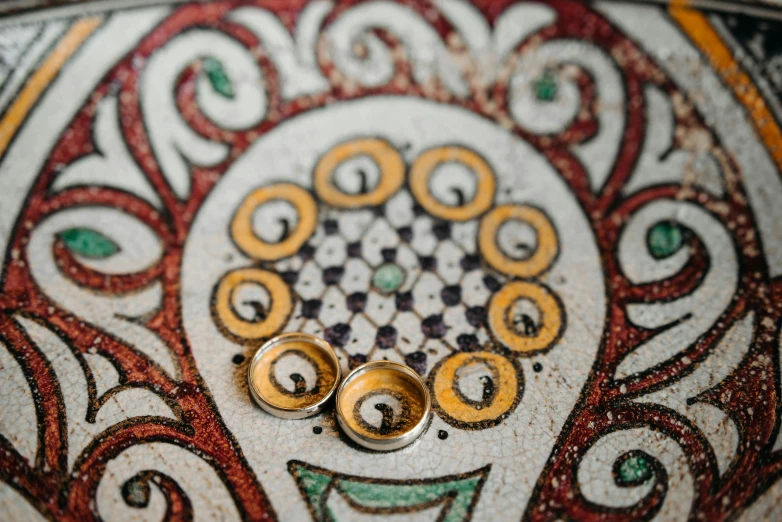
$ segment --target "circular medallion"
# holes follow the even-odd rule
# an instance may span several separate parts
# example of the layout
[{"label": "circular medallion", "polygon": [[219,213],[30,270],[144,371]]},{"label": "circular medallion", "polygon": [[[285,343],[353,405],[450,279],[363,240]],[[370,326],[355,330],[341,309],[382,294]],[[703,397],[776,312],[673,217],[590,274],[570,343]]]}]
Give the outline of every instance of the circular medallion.
[{"label": "circular medallion", "polygon": [[495,353],[482,351],[456,353],[441,361],[433,370],[429,385],[434,399],[434,408],[443,420],[456,427],[463,429],[485,429],[496,425],[506,418],[517,406],[523,393],[523,374],[521,368],[509,358]]}]

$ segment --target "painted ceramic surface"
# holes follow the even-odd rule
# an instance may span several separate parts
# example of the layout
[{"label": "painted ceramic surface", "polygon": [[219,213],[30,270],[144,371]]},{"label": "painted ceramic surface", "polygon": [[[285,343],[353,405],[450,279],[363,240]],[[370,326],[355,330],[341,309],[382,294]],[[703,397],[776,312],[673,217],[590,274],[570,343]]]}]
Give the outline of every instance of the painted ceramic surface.
[{"label": "painted ceramic surface", "polygon": [[[85,17],[54,11],[0,25],[0,248],[4,252],[0,299],[0,518],[68,520],[367,520],[675,520],[772,519],[782,515],[779,334],[782,311],[782,140],[772,23],[675,7],[569,2],[320,2],[275,2],[145,6],[115,5]],[[275,334],[300,331],[322,337],[334,346],[345,372],[369,360],[406,362],[424,378],[434,402],[430,424],[417,443],[393,453],[367,452],[340,433],[332,409],[306,420],[282,420],[261,412],[246,388],[247,367],[254,350]],[[319,360],[289,349],[267,366],[269,386],[292,402],[319,392],[325,378]],[[353,419],[364,429],[382,434],[403,426],[411,407],[405,395],[390,387],[357,399]]]}]

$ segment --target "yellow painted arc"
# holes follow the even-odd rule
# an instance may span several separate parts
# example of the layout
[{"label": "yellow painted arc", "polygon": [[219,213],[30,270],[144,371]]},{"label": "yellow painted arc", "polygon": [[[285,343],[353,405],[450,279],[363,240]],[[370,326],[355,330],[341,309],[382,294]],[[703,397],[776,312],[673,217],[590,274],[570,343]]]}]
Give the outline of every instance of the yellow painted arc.
[{"label": "yellow painted arc", "polygon": [[60,41],[55,46],[53,51],[44,61],[40,68],[34,72],[11,105],[0,123],[0,157],[4,153],[16,133],[32,108],[66,62],[84,42],[100,25],[103,21],[103,17],[88,17],[75,22]]},{"label": "yellow painted arc", "polygon": [[671,17],[682,29],[689,38],[699,49],[722,79],[732,90],[734,95],[745,108],[755,129],[780,172],[782,174],[782,132],[764,99],[749,76],[744,72],[728,47],[722,40],[704,14],[688,7],[688,1],[675,0],[670,3],[669,12]]}]

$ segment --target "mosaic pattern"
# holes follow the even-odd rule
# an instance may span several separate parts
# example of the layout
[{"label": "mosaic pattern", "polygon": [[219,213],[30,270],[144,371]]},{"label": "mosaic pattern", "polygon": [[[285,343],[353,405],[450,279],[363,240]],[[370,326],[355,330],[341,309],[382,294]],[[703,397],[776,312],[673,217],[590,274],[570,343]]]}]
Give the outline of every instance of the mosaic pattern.
[{"label": "mosaic pattern", "polygon": [[[66,19],[50,12],[39,20],[0,28],[0,247],[4,253],[0,298],[0,519],[106,520],[277,519],[353,520],[396,515],[435,520],[756,520],[780,516],[780,325],[782,313],[782,154],[772,22],[673,6],[553,1],[528,3],[451,1],[167,4]],[[365,451],[340,434],[331,410],[308,420],[284,421],[265,414],[251,401],[244,377],[253,350],[278,333],[297,331],[320,335],[336,347],[344,371],[378,358],[407,363],[428,382],[434,410],[429,428],[414,445],[388,454]],[[293,400],[317,389],[323,368],[305,354],[280,359],[269,372],[270,386]],[[384,431],[404,420],[404,400],[370,396],[355,412],[365,429]]]}]

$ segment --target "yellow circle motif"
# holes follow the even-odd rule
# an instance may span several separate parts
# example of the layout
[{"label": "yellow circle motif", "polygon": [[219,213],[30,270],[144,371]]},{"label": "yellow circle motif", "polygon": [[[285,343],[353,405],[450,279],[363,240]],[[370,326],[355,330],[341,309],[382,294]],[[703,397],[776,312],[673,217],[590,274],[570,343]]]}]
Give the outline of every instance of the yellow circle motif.
[{"label": "yellow circle motif", "polygon": [[[436,365],[432,372],[430,387],[435,403],[435,409],[444,420],[453,426],[464,429],[483,429],[494,426],[502,421],[518,405],[523,389],[523,375],[519,366],[507,357],[495,353],[483,351],[479,352],[461,352],[453,354]],[[460,379],[469,378],[469,373],[478,371],[486,373],[482,378],[483,388],[483,400],[471,400],[465,396],[460,387]]]},{"label": "yellow circle motif", "polygon": [[[508,283],[495,294],[491,298],[488,311],[488,322],[491,330],[498,339],[511,350],[527,354],[547,349],[559,338],[564,326],[564,314],[561,303],[555,295],[542,285],[537,283],[525,281],[515,281]],[[513,313],[515,304],[521,300],[526,300],[532,303],[540,314],[539,325],[535,326],[535,331],[528,335],[518,332],[515,327]]]},{"label": "yellow circle motif", "polygon": [[[428,213],[443,220],[456,221],[466,221],[477,217],[487,211],[493,203],[496,183],[493,170],[484,159],[474,152],[461,146],[444,146],[427,150],[418,156],[411,167],[409,183],[411,191],[418,202]],[[476,189],[475,196],[468,202],[459,206],[452,206],[441,203],[432,194],[430,190],[430,178],[438,166],[450,162],[460,163],[471,170],[476,175]]]},{"label": "yellow circle motif", "polygon": [[[295,254],[315,230],[317,218],[317,205],[311,194],[303,188],[293,184],[282,183],[256,189],[249,194],[241,204],[235,214],[231,224],[231,235],[235,243],[245,254],[254,259],[265,261],[275,261]],[[295,208],[298,215],[298,223],[295,229],[280,241],[276,243],[267,242],[258,237],[253,230],[252,222],[254,213],[265,203],[276,200],[288,202]]]},{"label": "yellow circle motif", "polygon": [[[292,311],[293,304],[289,288],[280,276],[275,273],[255,268],[245,268],[232,271],[223,276],[218,285],[216,290],[214,303],[216,316],[220,324],[231,334],[241,339],[248,340],[256,340],[270,337],[284,327]],[[263,320],[256,322],[247,320],[238,315],[233,306],[232,301],[234,292],[244,284],[256,284],[264,287],[270,297],[270,304]]]},{"label": "yellow circle motif", "polygon": [[[558,243],[555,228],[543,212],[530,206],[516,205],[503,205],[495,208],[483,217],[480,224],[478,238],[479,248],[487,263],[501,273],[527,278],[535,277],[546,271],[552,264],[558,253]],[[530,257],[523,259],[515,259],[509,256],[500,249],[497,240],[497,235],[502,225],[514,219],[528,224],[535,230],[537,238],[537,247]]]},{"label": "yellow circle motif", "polygon": [[[367,138],[353,140],[335,146],[320,159],[314,171],[313,181],[317,194],[324,202],[335,207],[344,208],[355,208],[380,205],[397,192],[404,182],[405,166],[402,158],[398,151],[387,141],[379,139]],[[380,177],[376,186],[368,192],[356,194],[345,193],[333,183],[333,176],[338,166],[344,162],[360,156],[369,156],[376,164],[380,173]]]}]

